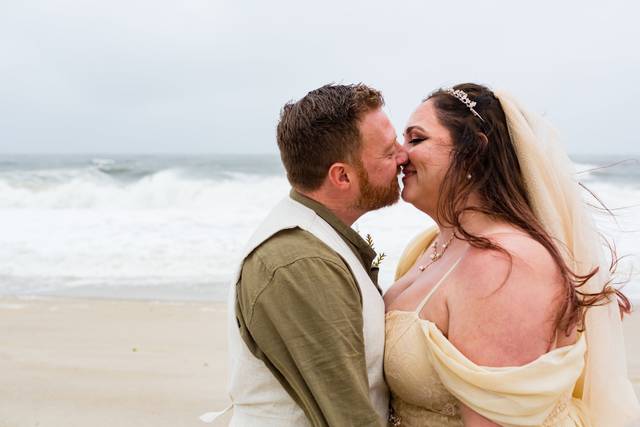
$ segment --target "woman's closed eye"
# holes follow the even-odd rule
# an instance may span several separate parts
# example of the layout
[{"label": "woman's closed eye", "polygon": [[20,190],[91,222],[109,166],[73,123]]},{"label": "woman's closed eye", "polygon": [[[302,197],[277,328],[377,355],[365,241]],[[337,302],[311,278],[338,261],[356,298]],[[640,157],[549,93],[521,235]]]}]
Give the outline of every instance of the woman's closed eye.
[{"label": "woman's closed eye", "polygon": [[426,140],[428,138],[424,137],[417,137],[408,141],[408,143],[412,145],[416,145]]}]

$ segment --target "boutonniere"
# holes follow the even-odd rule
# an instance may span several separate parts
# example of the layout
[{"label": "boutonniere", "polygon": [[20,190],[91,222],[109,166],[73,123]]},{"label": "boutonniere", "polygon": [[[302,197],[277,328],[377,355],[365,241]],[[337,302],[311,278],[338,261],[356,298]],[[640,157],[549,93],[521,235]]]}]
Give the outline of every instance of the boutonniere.
[{"label": "boutonniere", "polygon": [[[372,263],[372,267],[379,268],[381,263],[385,259],[386,255],[384,252],[380,252],[382,253],[377,254],[377,256]],[[371,235],[367,233],[365,240],[368,245],[375,251],[375,249],[373,239]]]}]

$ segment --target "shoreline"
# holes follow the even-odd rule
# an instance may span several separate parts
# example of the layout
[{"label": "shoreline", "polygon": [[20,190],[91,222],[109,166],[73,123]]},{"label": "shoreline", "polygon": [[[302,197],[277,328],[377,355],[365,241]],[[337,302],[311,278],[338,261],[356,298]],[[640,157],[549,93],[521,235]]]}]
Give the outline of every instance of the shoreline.
[{"label": "shoreline", "polygon": [[[91,288],[84,290],[75,289],[71,291],[58,291],[54,293],[8,294],[0,292],[0,301],[9,299],[30,300],[44,300],[48,299],[57,300],[123,301],[158,302],[226,304],[228,293],[228,283],[224,282],[218,288],[198,294],[180,292],[172,288],[165,289],[153,287],[142,287],[133,289],[129,286],[117,287],[112,287],[108,289],[100,288]],[[625,293],[632,305],[632,316],[640,315],[640,293]],[[383,285],[383,292],[387,291],[388,287]]]},{"label": "shoreline", "polygon": [[[81,426],[106,427],[132,425],[141,427],[204,426],[198,417],[205,412],[222,410],[230,403],[226,392],[228,367],[226,333],[226,306],[222,302],[146,300],[56,297],[2,297],[0,301],[1,335],[0,366],[5,386],[0,389],[0,427],[45,426]],[[640,395],[640,310],[624,321],[629,375],[637,394]]]}]

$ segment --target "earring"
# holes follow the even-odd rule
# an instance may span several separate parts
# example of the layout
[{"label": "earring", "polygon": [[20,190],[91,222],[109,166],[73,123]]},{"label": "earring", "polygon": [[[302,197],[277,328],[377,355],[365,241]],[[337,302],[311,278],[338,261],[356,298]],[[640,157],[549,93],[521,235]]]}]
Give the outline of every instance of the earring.
[{"label": "earring", "polygon": [[472,174],[470,173],[469,172],[466,176],[467,180],[470,180],[472,178]]}]

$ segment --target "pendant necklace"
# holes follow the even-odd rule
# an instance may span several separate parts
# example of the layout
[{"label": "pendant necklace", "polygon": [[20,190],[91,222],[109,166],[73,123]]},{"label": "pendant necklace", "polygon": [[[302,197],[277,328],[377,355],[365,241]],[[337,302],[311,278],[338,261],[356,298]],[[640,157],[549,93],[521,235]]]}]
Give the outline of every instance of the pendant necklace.
[{"label": "pendant necklace", "polygon": [[455,236],[455,233],[452,234],[448,241],[442,245],[442,250],[438,253],[438,244],[437,239],[433,245],[433,252],[430,256],[430,262],[426,264],[420,265],[417,267],[420,272],[422,272],[442,257],[450,245],[452,241]]}]

